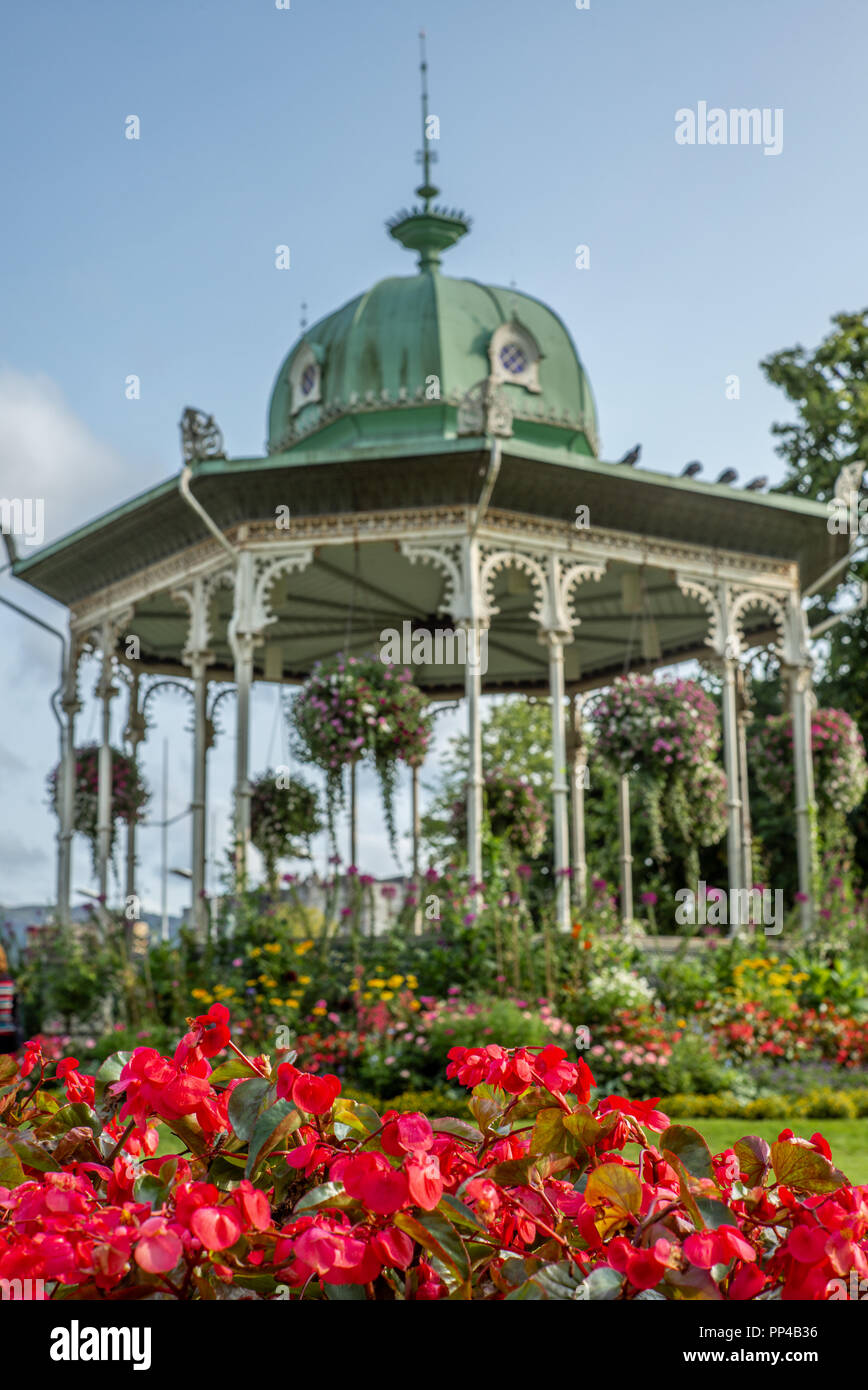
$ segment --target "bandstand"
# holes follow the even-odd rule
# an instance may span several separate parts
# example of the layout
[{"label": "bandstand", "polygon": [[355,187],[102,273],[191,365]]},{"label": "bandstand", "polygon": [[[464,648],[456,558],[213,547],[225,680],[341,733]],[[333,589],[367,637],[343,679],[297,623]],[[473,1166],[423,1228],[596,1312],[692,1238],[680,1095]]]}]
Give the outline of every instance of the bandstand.
[{"label": "bandstand", "polygon": [[582,695],[630,669],[647,671],[693,658],[715,662],[722,675],[729,888],[749,887],[751,860],[741,683],[750,653],[771,646],[783,665],[793,718],[799,882],[809,916],[814,882],[813,795],[810,748],[811,652],[802,598],[837,581],[847,539],[830,533],[823,504],[601,460],[592,390],[569,333],[555,312],[528,294],[442,274],[441,258],[470,228],[463,214],[437,206],[427,169],[417,205],[389,223],[390,237],[419,258],[414,274],[389,276],[302,332],[279,368],[269,407],[267,452],[257,457],[226,457],[214,419],[188,409],[182,422],[183,467],[167,480],[14,565],[15,576],[69,608],[70,642],[63,697],[66,728],[58,855],[58,912],[69,913],[74,739],[82,653],[99,653],[103,736],[99,770],[99,892],[108,895],[111,794],[110,709],[124,668],[131,701],[127,727],[133,749],[141,738],[140,677],[157,675],[185,682],[193,694],[192,912],[199,924],[204,913],[209,692],[219,686],[236,692],[235,814],[239,872],[245,872],[249,839],[250,692],[253,681],[299,684],[317,660],[341,650],[378,651],[384,630],[464,632],[469,660],[415,665],[412,676],[433,701],[464,697],[470,750],[467,782],[468,866],[472,880],[482,879],[481,695],[506,691],[551,697],[554,861],[559,924],[569,926],[570,892],[584,894]]}]

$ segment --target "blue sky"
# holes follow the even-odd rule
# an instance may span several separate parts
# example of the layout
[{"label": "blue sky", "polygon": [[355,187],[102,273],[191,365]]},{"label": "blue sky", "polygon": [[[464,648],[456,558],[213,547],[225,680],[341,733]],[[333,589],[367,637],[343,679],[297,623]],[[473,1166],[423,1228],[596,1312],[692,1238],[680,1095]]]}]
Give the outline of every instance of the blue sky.
[{"label": "blue sky", "polygon": [[[273,376],[298,331],[301,301],[314,321],[383,275],[412,271],[413,259],[385,235],[384,220],[411,199],[419,175],[418,28],[428,30],[431,107],[442,123],[436,177],[446,202],[473,215],[473,233],[447,257],[446,272],[517,286],[557,308],[573,334],[596,393],[604,457],[615,458],[641,440],[644,466],[674,471],[698,457],[708,478],[733,465],[744,482],[760,472],[780,476],[768,425],[787,416],[782,397],[760,377],[757,361],[779,347],[819,341],[834,311],[862,309],[865,296],[864,55],[868,48],[868,9],[862,0],[740,0],[718,5],[687,0],[591,0],[587,11],[568,0],[442,0],[409,6],[405,0],[292,0],[288,11],[268,0],[30,5],[9,0],[0,65],[0,171],[4,192],[0,358],[0,496],[45,496],[47,537],[58,535],[179,468],[177,421],[187,403],[215,412],[231,454],[261,453]],[[46,900],[53,883],[52,821],[42,803],[56,735],[46,704],[57,658],[51,640],[0,610],[3,673],[0,683],[0,902]],[[784,149],[770,158],[757,146],[678,146],[675,111],[708,106],[781,108]],[[163,731],[175,741],[170,810],[182,809],[189,795],[183,714],[168,701],[145,762],[156,785]],[[253,764],[264,767],[273,739],[274,694],[257,696]],[[215,801],[225,813],[232,776],[229,731],[213,761]],[[57,624],[64,612],[5,577],[0,591]],[[145,898],[157,902],[156,831],[143,836]],[[392,862],[372,831],[364,867],[387,872]],[[172,863],[189,863],[184,823],[172,840]],[[274,270],[274,247],[291,246],[291,270]],[[128,115],[141,118],[141,139],[123,138]],[[125,399],[125,378],[141,378],[141,400]],[[578,243],[590,246],[590,269],[574,268]],[[728,375],[740,377],[740,399],[725,396]],[[75,886],[90,887],[82,852]]]}]

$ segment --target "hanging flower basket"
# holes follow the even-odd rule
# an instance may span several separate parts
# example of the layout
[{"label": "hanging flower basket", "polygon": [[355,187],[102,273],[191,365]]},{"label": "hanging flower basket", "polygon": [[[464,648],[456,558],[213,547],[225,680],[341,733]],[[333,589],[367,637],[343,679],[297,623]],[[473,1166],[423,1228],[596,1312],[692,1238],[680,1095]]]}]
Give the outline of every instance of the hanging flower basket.
[{"label": "hanging flower basket", "polygon": [[[821,813],[833,812],[842,816],[853,810],[862,800],[868,783],[868,766],[863,738],[852,718],[844,710],[818,709],[813,712],[811,719],[812,754],[816,800]],[[791,800],[794,794],[794,768],[792,718],[790,714],[768,716],[750,742],[752,763],[760,791],[772,801],[781,803]]]},{"label": "hanging flower basket", "polygon": [[412,682],[410,670],[384,663],[375,657],[339,656],[328,663],[318,663],[293,704],[292,719],[306,756],[327,774],[327,812],[330,830],[334,833],[334,809],[344,805],[343,768],[365,759],[372,761],[379,779],[390,842],[395,847],[394,798],[397,759],[412,767],[422,765],[432,734],[425,696]]},{"label": "hanging flower basket", "polygon": [[269,883],[275,882],[277,862],[282,858],[310,857],[310,838],[322,829],[317,792],[301,779],[268,771],[252,781],[250,803],[251,841],[263,856]]},{"label": "hanging flower basket", "polygon": [[639,768],[662,771],[681,765],[696,767],[709,763],[716,756],[720,742],[717,707],[709,695],[695,682],[682,679],[658,683],[648,676],[634,675],[618,679],[596,702],[593,713],[597,751],[624,774]]},{"label": "hanging flower basket", "polygon": [[[128,825],[140,819],[150,795],[135,761],[122,751],[111,748],[112,784],[110,854],[114,852],[118,821]],[[75,832],[83,834],[90,842],[92,859],[95,868],[98,854],[98,783],[99,745],[86,745],[75,752],[75,786],[73,828]],[[50,805],[59,815],[58,792],[60,778],[58,765],[49,776]]]},{"label": "hanging flower basket", "polygon": [[661,862],[669,858],[668,842],[679,840],[690,862],[691,877],[697,871],[696,847],[717,844],[726,829],[726,777],[719,763],[720,737],[717,706],[698,683],[681,679],[659,682],[648,676],[632,675],[618,679],[597,699],[593,711],[596,750],[617,774],[634,774],[655,858]]},{"label": "hanging flower basket", "polygon": [[[493,839],[501,841],[524,858],[535,859],[542,853],[548,822],[548,815],[534,788],[528,782],[497,768],[484,777],[484,802],[489,830]],[[466,800],[462,798],[453,804],[451,816],[453,829],[457,839],[464,840],[467,832],[467,815]]]}]

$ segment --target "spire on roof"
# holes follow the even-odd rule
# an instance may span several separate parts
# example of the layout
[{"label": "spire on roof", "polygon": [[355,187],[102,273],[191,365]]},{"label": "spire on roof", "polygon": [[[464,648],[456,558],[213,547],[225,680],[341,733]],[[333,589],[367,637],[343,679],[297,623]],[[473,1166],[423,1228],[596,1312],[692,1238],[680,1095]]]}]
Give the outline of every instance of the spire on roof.
[{"label": "spire on roof", "polygon": [[431,165],[437,161],[438,155],[431,148],[431,141],[428,102],[426,35],[424,29],[420,34],[420,59],[422,126],[422,147],[416,158],[422,165],[422,182],[414,192],[423,200],[422,208],[416,207],[409,211],[403,210],[387,223],[390,234],[406,248],[419,252],[419,270],[436,271],[439,266],[441,252],[453,245],[470,230],[470,221],[462,212],[432,206],[432,200],[440,191],[431,181]]}]

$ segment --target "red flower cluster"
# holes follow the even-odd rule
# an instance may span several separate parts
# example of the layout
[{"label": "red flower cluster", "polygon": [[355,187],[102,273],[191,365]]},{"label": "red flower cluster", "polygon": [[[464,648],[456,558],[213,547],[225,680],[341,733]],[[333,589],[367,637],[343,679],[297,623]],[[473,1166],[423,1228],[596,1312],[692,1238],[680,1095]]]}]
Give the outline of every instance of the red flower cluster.
[{"label": "red flower cluster", "polygon": [[[601,1271],[605,1296],[629,1300],[652,1288],[664,1298],[845,1298],[850,1274],[868,1276],[868,1188],[853,1188],[834,1166],[822,1135],[801,1140],[785,1129],[772,1146],[753,1136],[714,1157],[696,1130],[670,1123],[654,1101],[611,1095],[590,1106],[591,1072],[559,1048],[455,1048],[449,1071],[466,1085],[485,1085],[470,1104],[476,1123],[388,1111],[380,1117],[370,1107],[341,1098],[338,1078],[242,1057],[226,1084],[215,1080],[208,1059],[229,1041],[229,1019],[220,1005],[196,1019],[170,1059],[140,1047],[124,1065],[119,1081],[81,1076],[73,1057],[58,1063],[59,1082],[91,1113],[86,1126],[76,1110],[64,1130],[56,1100],[44,1097],[40,1049],[29,1046],[3,1096],[2,1173],[9,1186],[0,1187],[0,1277],[78,1286],[79,1297],[220,1297],[237,1277],[264,1296],[331,1297],[340,1285],[359,1285],[369,1298],[427,1301],[450,1298],[500,1299],[537,1280],[535,1297],[597,1287],[592,1276]],[[194,1149],[190,1156],[154,1156],[161,1137],[152,1119]],[[28,1081],[39,1063],[40,1084]],[[115,1117],[112,1097],[124,1097]]]},{"label": "red flower cluster", "polygon": [[540,1085],[560,1099],[571,1093],[582,1102],[587,1102],[594,1079],[583,1058],[576,1063],[567,1062],[567,1052],[551,1043],[535,1054],[528,1048],[507,1049],[494,1045],[478,1048],[455,1047],[449,1050],[446,1075],[471,1088],[483,1082],[517,1096],[534,1085]]}]

